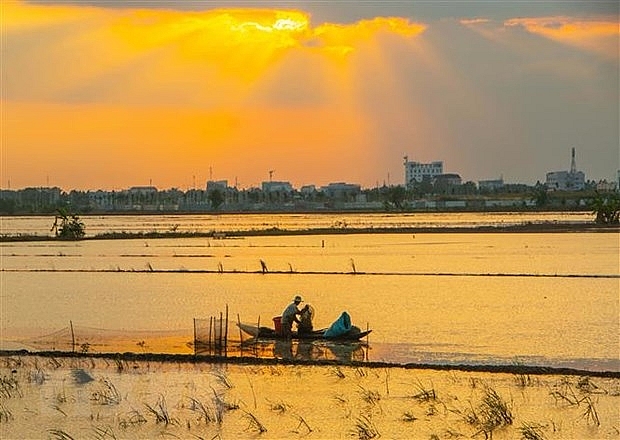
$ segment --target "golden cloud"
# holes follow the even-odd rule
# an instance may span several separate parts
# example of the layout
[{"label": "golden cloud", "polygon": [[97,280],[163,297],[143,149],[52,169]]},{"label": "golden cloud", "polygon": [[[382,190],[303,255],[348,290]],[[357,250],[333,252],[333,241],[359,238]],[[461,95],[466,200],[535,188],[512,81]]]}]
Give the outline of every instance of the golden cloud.
[{"label": "golden cloud", "polygon": [[528,31],[562,43],[597,53],[611,59],[618,60],[618,39],[620,35],[620,25],[617,19],[597,19],[587,20],[561,16],[556,17],[518,18],[507,20],[503,23],[507,27],[521,26]]}]

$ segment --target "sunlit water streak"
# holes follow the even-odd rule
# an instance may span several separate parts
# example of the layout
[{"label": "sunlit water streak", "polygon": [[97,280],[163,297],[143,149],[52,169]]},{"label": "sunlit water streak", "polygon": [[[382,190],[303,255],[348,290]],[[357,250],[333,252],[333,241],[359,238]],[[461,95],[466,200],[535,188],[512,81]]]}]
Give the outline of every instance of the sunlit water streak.
[{"label": "sunlit water streak", "polygon": [[[405,214],[375,213],[366,214],[344,213],[320,214],[242,214],[150,215],[131,216],[125,215],[81,216],[85,224],[87,237],[108,232],[168,232],[172,231],[201,233],[277,229],[292,231],[322,228],[381,228],[428,227],[432,228],[451,227],[502,226],[522,225],[528,223],[540,224],[551,223],[582,224],[592,222],[592,214],[588,212],[515,212],[457,213],[415,213]],[[0,216],[0,232],[4,235],[29,234],[48,236],[52,235],[53,217],[41,216],[20,217]]]},{"label": "sunlit water streak", "polygon": [[[440,363],[518,363],[620,371],[618,356],[619,312],[619,241],[616,233],[492,234],[427,234],[379,234],[252,237],[218,240],[202,238],[60,242],[2,243],[1,286],[2,339],[18,339],[30,335],[41,335],[67,326],[70,320],[79,326],[118,331],[136,338],[144,338],[139,331],[174,331],[192,341],[192,320],[217,314],[228,305],[234,318],[239,314],[242,321],[270,323],[272,317],[279,314],[295,293],[301,293],[316,309],[315,327],[326,327],[346,309],[356,325],[373,328],[368,355],[371,360]],[[269,273],[261,273],[260,259],[266,263]]]}]

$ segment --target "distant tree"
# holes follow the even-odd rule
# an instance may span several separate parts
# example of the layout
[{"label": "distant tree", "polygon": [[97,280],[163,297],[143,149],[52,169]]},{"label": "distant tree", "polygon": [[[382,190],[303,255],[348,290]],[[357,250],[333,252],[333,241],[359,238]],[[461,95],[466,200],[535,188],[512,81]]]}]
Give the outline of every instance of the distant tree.
[{"label": "distant tree", "polygon": [[55,217],[54,223],[51,230],[55,232],[56,237],[65,240],[77,240],[82,239],[85,235],[85,228],[84,224],[77,215],[71,214],[67,211],[65,209],[59,208]]},{"label": "distant tree", "polygon": [[386,209],[392,207],[398,210],[404,209],[404,204],[407,198],[407,190],[402,186],[398,185],[396,186],[392,186],[387,189],[385,203],[386,201]]},{"label": "distant tree", "polygon": [[15,212],[16,204],[15,200],[12,200],[0,199],[0,213],[12,214]]},{"label": "distant tree", "polygon": [[212,210],[217,210],[224,202],[224,196],[220,190],[218,189],[212,189],[208,194],[208,198],[210,202]]},{"label": "distant tree", "polygon": [[429,176],[425,176],[420,182],[414,181],[411,183],[414,196],[419,198],[428,195],[432,194],[434,192],[434,188],[431,180]]},{"label": "distant tree", "polygon": [[620,224],[620,196],[616,193],[611,193],[601,194],[597,192],[594,197],[590,201],[589,206],[593,211],[592,213],[596,215],[595,222],[599,224]]},{"label": "distant tree", "polygon": [[533,192],[532,199],[537,207],[544,207],[548,205],[549,201],[549,195],[545,186],[543,185],[537,185]]}]

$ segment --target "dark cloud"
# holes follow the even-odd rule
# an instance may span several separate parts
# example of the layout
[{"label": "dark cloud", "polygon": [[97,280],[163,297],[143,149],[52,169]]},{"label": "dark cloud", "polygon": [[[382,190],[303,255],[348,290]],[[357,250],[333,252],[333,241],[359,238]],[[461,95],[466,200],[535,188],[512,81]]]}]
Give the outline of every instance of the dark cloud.
[{"label": "dark cloud", "polygon": [[156,0],[71,0],[64,1],[44,0],[30,0],[34,4],[67,4],[117,8],[143,8],[189,10],[202,10],[222,8],[264,8],[299,9],[309,12],[312,16],[313,24],[317,25],[325,22],[348,23],[379,16],[399,16],[419,20],[437,20],[445,18],[461,18],[484,17],[500,20],[522,16],[585,15],[619,15],[620,3],[616,0],[593,0],[582,1],[560,0],[502,1],[474,0],[464,1],[442,0],[403,1],[331,0],[266,1],[262,0],[247,1],[233,0],[228,1]]}]

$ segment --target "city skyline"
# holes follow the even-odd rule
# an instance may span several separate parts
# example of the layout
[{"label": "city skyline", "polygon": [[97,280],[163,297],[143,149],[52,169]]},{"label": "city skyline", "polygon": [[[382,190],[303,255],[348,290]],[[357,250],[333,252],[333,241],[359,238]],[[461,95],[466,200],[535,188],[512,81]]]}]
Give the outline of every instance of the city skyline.
[{"label": "city skyline", "polygon": [[444,161],[445,171],[459,173],[465,182],[503,177],[506,182],[543,183],[546,172],[569,169],[571,147],[578,150],[577,166],[590,180],[613,180],[620,166],[618,92],[618,4],[614,1],[580,2],[522,2],[498,5],[487,2],[214,2],[89,2],[2,2],[2,122],[0,187],[25,188],[45,185],[84,190],[124,188],[150,184],[159,188],[189,188],[207,180],[227,180],[247,189],[272,178],[298,186],[345,181],[367,186],[404,183],[403,155],[420,162]]}]

